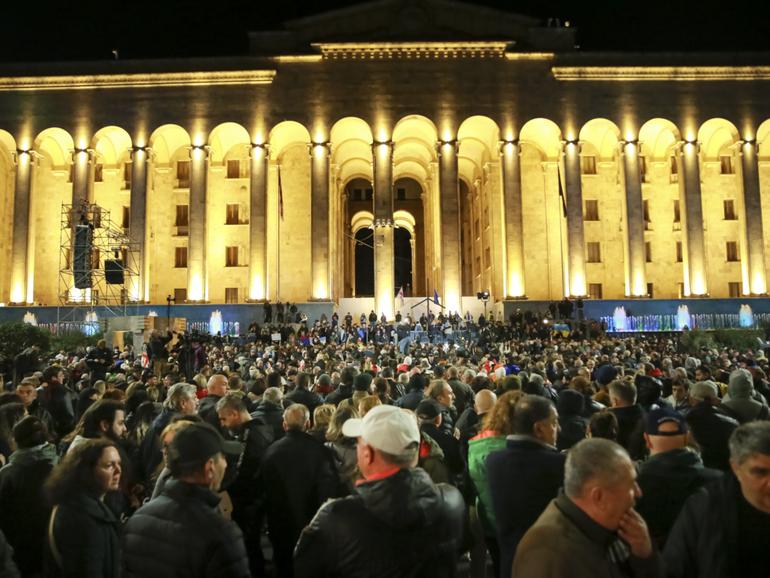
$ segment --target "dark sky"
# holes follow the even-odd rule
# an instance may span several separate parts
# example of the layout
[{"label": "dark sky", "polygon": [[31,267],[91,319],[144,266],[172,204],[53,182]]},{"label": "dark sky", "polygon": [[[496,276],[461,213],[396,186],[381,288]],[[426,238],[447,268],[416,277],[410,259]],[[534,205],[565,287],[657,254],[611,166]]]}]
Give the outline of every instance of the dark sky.
[{"label": "dark sky", "polygon": [[[137,0],[46,2],[9,0],[4,2],[0,25],[0,61],[17,61],[109,59],[113,48],[119,47],[121,58],[137,58],[234,55],[247,53],[247,30],[279,28],[283,21],[323,11],[330,8],[360,3],[356,0],[330,0],[307,2],[284,0]],[[579,30],[578,41],[582,50],[697,51],[726,51],[769,50],[770,37],[761,2],[654,0],[467,0],[471,3],[495,7],[543,18],[555,16],[570,20]]]}]

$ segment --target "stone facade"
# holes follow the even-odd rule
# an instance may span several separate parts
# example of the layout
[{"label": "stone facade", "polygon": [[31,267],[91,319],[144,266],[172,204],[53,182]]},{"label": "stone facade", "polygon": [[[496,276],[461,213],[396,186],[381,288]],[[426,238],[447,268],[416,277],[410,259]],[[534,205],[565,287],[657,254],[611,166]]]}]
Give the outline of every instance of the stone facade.
[{"label": "stone facade", "polygon": [[[564,50],[572,30],[540,27],[528,18],[436,0],[415,3],[421,11],[382,11],[379,2],[295,22],[269,43],[263,33],[252,36],[255,56],[225,59],[4,66],[0,77],[0,302],[59,304],[63,277],[71,275],[62,243],[62,206],[83,198],[102,207],[135,243],[137,273],[127,299],[163,305],[168,294],[192,302],[244,302],[248,300],[334,301],[355,295],[355,233],[373,227],[375,307],[391,316],[395,291],[407,284],[410,294],[438,295],[450,309],[460,309],[461,299],[487,289],[495,301],[520,298],[543,300],[589,294],[595,298],[764,295],[770,245],[770,55],[658,55],[579,53]],[[401,227],[412,237],[411,254],[395,254],[392,242]],[[411,259],[411,276],[394,279],[394,260]]]}]

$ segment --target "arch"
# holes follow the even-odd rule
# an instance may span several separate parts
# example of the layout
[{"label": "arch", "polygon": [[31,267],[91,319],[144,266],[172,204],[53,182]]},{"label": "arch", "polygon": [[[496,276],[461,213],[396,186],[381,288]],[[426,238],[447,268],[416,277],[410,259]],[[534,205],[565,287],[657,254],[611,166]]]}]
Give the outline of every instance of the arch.
[{"label": "arch", "polygon": [[371,183],[373,179],[373,174],[372,163],[363,159],[357,158],[349,158],[339,165],[339,169],[338,175],[341,181],[345,186],[351,181],[359,178],[367,181]]},{"label": "arch", "polygon": [[416,224],[416,221],[414,217],[409,211],[403,210],[395,210],[393,217],[395,226],[408,230],[410,234],[414,237]]},{"label": "arch", "polygon": [[425,183],[429,176],[428,169],[423,165],[417,162],[411,161],[402,161],[394,167],[393,177],[394,181],[404,178],[411,178],[420,183]]},{"label": "arch", "polygon": [[458,130],[458,140],[462,143],[460,147],[460,155],[465,155],[464,149],[468,141],[474,141],[480,145],[487,154],[480,159],[481,163],[485,162],[496,156],[496,152],[500,138],[500,128],[491,118],[481,115],[475,115],[464,120],[461,124]]},{"label": "arch", "polygon": [[157,165],[169,164],[177,151],[181,148],[191,146],[191,138],[189,134],[185,129],[178,125],[172,124],[168,124],[160,126],[152,133],[149,140],[149,144],[154,154],[154,160]]},{"label": "arch", "polygon": [[458,175],[460,179],[466,181],[470,189],[472,189],[472,184],[476,179],[481,177],[481,170],[480,166],[467,157],[458,157]]},{"label": "arch", "polygon": [[758,152],[760,157],[770,157],[770,119],[767,119],[759,125],[756,135],[756,140],[758,147]]},{"label": "arch", "polygon": [[605,160],[611,160],[617,152],[618,148],[618,143],[621,135],[620,130],[613,122],[603,118],[597,118],[589,121],[582,127],[579,133],[579,140],[590,143],[599,158]]},{"label": "arch", "polygon": [[116,126],[108,126],[102,128],[95,133],[91,141],[91,147],[96,151],[99,162],[107,166],[116,166],[124,161],[127,156],[132,145],[132,140],[129,134],[123,128]]},{"label": "arch", "polygon": [[4,130],[0,130],[0,153],[2,153],[3,157],[7,157],[8,162],[12,161],[11,160],[11,155],[16,151],[17,147],[16,142],[14,138],[11,134]]},{"label": "arch", "polygon": [[536,147],[539,151],[543,160],[555,160],[559,158],[561,151],[562,132],[558,125],[549,119],[540,118],[530,120],[522,126],[519,137],[523,144],[530,144]]},{"label": "arch", "polygon": [[353,234],[354,234],[363,228],[368,228],[372,227],[374,221],[374,217],[372,212],[368,211],[359,211],[351,217],[351,230]]},{"label": "arch", "polygon": [[373,140],[371,129],[367,122],[358,117],[344,117],[336,122],[332,127],[330,133],[330,140],[333,148],[349,140],[360,140],[367,144],[371,144]]},{"label": "arch", "polygon": [[[731,122],[721,118],[712,118],[703,123],[699,129],[697,138],[701,145],[701,150],[704,160],[718,160],[725,148],[734,145],[740,138],[738,130]],[[732,150],[728,152],[732,155]]]},{"label": "arch", "polygon": [[[438,132],[434,123],[426,117],[419,115],[409,115],[399,120],[394,127],[392,139],[398,146],[399,141],[411,137],[417,138],[423,142],[428,144],[432,149],[438,140]],[[434,152],[433,159],[436,156]]]},{"label": "arch", "polygon": [[75,149],[73,137],[62,128],[52,127],[42,131],[34,140],[33,149],[40,154],[49,160],[52,166],[57,167],[63,167],[68,166],[71,162],[71,151]]},{"label": "arch", "polygon": [[242,125],[232,122],[226,122],[216,126],[209,134],[208,143],[211,148],[209,158],[212,163],[223,163],[226,157],[230,155],[232,149],[237,146],[241,146],[244,150],[234,156],[240,157],[248,157],[247,147],[251,141],[248,131]]},{"label": "arch", "polygon": [[681,133],[677,126],[669,120],[661,118],[653,118],[644,123],[640,129],[638,138],[640,143],[641,154],[652,160],[665,160],[671,155],[673,147],[682,140]]},{"label": "arch", "polygon": [[299,144],[308,145],[311,141],[310,134],[307,128],[299,122],[293,121],[283,121],[272,128],[268,136],[268,141],[270,145],[270,155],[272,159],[277,160],[289,147]]}]

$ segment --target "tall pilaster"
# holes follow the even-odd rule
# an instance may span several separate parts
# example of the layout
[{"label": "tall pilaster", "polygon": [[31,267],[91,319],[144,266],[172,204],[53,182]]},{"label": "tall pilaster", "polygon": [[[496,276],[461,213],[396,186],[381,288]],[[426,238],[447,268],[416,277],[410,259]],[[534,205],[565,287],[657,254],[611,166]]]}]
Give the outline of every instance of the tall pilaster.
[{"label": "tall pilaster", "polygon": [[149,148],[136,146],[131,149],[131,179],[129,237],[132,247],[135,251],[134,262],[139,273],[132,281],[133,286],[129,288],[130,299],[136,301],[147,301],[149,295],[148,262],[147,257],[148,253],[146,245],[146,211],[147,201]]},{"label": "tall pilaster", "polygon": [[190,150],[191,165],[190,174],[189,219],[188,258],[188,285],[187,289],[188,301],[195,302],[207,301],[208,295],[206,257],[207,232],[206,221],[207,171],[208,149],[203,146],[193,146]]},{"label": "tall pilaster", "polygon": [[14,156],[16,168],[15,181],[12,246],[11,271],[10,302],[18,304],[34,302],[32,291],[32,279],[30,261],[31,254],[30,247],[30,205],[32,152],[24,150],[18,150]]},{"label": "tall pilaster", "polygon": [[503,190],[505,217],[505,242],[506,258],[505,297],[519,298],[526,294],[525,288],[523,237],[523,218],[520,163],[520,146],[518,141],[505,141],[501,146],[503,183]]},{"label": "tall pilaster", "polygon": [[566,294],[572,296],[581,296],[586,295],[586,278],[583,213],[583,207],[580,160],[580,143],[570,141],[565,143],[563,151],[565,172],[565,177],[567,224],[567,236],[569,273]]},{"label": "tall pilaster", "polygon": [[639,162],[639,144],[633,140],[621,143],[621,153],[623,160],[623,164],[625,188],[625,202],[628,255],[628,263],[626,283],[626,295],[641,297],[647,294],[645,265],[646,261],[644,234],[644,222],[640,167]]},{"label": "tall pilaster", "polygon": [[329,170],[330,148],[329,143],[311,143],[311,262],[312,296],[313,300],[328,300],[330,296],[329,271]]},{"label": "tall pilaster", "polygon": [[266,144],[253,144],[251,148],[250,161],[250,209],[249,232],[250,243],[249,248],[249,299],[256,301],[266,299],[267,295],[267,222],[266,218],[267,212],[268,152]]},{"label": "tall pilaster", "polygon": [[89,179],[90,171],[91,151],[87,149],[75,149],[72,153],[73,170],[72,175],[72,205],[75,207],[83,202],[89,202]]},{"label": "tall pilaster", "polygon": [[758,164],[757,145],[755,141],[743,141],[740,148],[742,167],[743,201],[746,236],[746,254],[748,258],[749,287],[747,289],[754,295],[767,294],[766,275],[764,253],[763,227]]},{"label": "tall pilaster", "polygon": [[443,301],[447,313],[460,312],[462,295],[461,286],[459,198],[458,163],[458,141],[442,141],[438,142],[439,168],[439,192],[441,253],[440,257],[441,261]]},{"label": "tall pilaster", "polygon": [[707,295],[704,229],[703,211],[701,197],[701,191],[698,143],[694,142],[685,142],[680,146],[679,160],[681,168],[680,193],[684,206],[686,251],[685,278],[685,294],[689,296]]},{"label": "tall pilaster", "polygon": [[374,259],[375,281],[375,304],[378,317],[384,314],[389,320],[394,317],[395,278],[394,261],[393,182],[393,142],[376,142],[372,144],[374,184]]}]

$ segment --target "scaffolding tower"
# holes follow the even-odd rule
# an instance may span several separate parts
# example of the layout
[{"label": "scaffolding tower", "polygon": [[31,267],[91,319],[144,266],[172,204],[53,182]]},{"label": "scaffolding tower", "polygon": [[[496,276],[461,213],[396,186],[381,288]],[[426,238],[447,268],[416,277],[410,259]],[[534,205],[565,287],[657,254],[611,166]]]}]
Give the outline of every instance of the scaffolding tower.
[{"label": "scaffolding tower", "polygon": [[[137,307],[139,298],[139,267],[136,259],[141,249],[138,242],[132,242],[127,229],[112,220],[110,210],[84,200],[74,204],[62,204],[61,217],[57,325],[59,330],[83,330],[87,333],[96,331],[95,308],[99,306],[102,317],[126,316],[130,307]],[[88,226],[88,241],[85,247],[86,274],[81,280],[81,288],[76,287],[76,272],[74,268],[76,231],[79,226]]]}]

